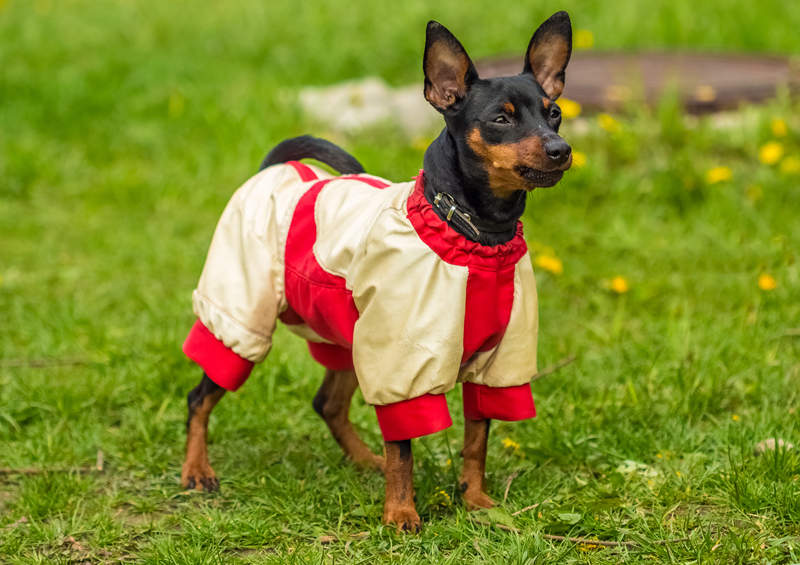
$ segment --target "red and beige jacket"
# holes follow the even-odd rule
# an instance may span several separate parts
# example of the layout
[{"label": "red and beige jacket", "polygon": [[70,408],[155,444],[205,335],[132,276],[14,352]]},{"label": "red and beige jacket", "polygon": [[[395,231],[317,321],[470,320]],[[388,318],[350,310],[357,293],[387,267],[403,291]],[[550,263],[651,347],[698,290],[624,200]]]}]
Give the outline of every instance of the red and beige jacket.
[{"label": "red and beige jacket", "polygon": [[423,195],[424,174],[409,182],[394,183],[366,174],[336,177],[316,167],[292,162],[269,167],[248,180],[232,197],[217,226],[197,289],[193,292],[193,307],[198,319],[184,344],[184,351],[217,385],[236,391],[248,377],[254,364],[263,360],[270,350],[277,320],[308,341],[311,356],[330,370],[354,370],[366,402],[375,406],[383,437],[390,441],[413,438],[439,431],[452,424],[444,394],[462,381],[465,418],[519,420],[536,416],[529,381],[536,372],[538,313],[535,279],[520,223],[514,238],[503,245],[485,246],[466,239],[439,218]]}]

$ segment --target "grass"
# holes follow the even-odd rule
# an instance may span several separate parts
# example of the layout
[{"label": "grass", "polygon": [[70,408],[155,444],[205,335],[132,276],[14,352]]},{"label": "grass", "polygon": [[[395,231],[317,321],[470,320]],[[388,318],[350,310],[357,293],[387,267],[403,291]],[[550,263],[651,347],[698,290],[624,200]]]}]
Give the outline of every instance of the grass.
[{"label": "grass", "polygon": [[[798,176],[784,160],[772,166],[758,162],[759,147],[774,138],[770,120],[785,119],[789,133],[778,138],[788,158],[800,156],[800,108],[783,97],[762,109],[743,109],[723,128],[712,119],[688,120],[669,98],[653,111],[633,108],[606,131],[592,118],[563,125],[564,134],[588,159],[555,189],[536,192],[529,200],[525,231],[534,256],[557,256],[563,263],[562,275],[538,268],[541,317],[540,366],[576,353],[578,361],[535,384],[536,421],[494,425],[488,465],[491,494],[501,500],[509,478],[515,476],[501,509],[476,520],[514,526],[519,534],[479,523],[463,510],[455,490],[460,427],[415,442],[417,500],[426,528],[420,536],[404,536],[380,525],[383,479],[348,465],[309,404],[322,375],[299,342],[281,331],[274,352],[241,391],[225,398],[212,416],[210,455],[223,484],[219,495],[181,493],[178,483],[184,436],[185,396],[200,374],[178,351],[192,320],[190,299],[216,219],[233,189],[252,173],[266,150],[283,137],[321,129],[302,116],[293,98],[298,87],[376,74],[398,85],[418,80],[424,22],[438,17],[461,37],[474,57],[522,50],[545,8],[524,12],[518,3],[405,2],[401,13],[365,1],[316,3],[50,2],[0,2],[0,456],[0,466],[45,468],[39,475],[0,475],[0,562],[130,561],[163,563],[272,562],[615,563],[623,561],[742,563],[800,561],[800,458],[797,450],[752,454],[757,441],[776,436],[800,445],[797,422],[800,345]],[[800,9],[777,2],[681,2],[626,2],[612,10],[590,1],[563,2],[579,27],[593,30],[597,48],[669,47],[797,53]],[[423,150],[388,126],[346,138],[334,135],[377,174],[402,180],[417,172]],[[638,541],[638,548],[598,548],[553,542],[545,533]],[[371,446],[381,443],[373,411],[358,400],[352,414]],[[108,466],[103,474],[59,473],[60,468],[91,464],[101,448]],[[11,367],[9,360],[82,359],[81,365]],[[732,179],[709,185],[705,172],[717,166],[729,167]],[[624,277],[630,289],[621,295],[608,289],[614,276]],[[761,274],[776,278],[775,290],[758,289]],[[458,394],[450,394],[452,413],[460,414]],[[510,513],[535,503],[540,507],[513,517]],[[655,540],[689,537],[687,541],[658,545]]]}]

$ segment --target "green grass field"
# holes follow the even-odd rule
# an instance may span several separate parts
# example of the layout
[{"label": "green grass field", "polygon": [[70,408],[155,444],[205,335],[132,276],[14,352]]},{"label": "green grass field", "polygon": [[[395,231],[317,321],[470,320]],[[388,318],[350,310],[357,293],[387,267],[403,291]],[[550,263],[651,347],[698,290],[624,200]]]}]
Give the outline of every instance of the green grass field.
[{"label": "green grass field", "polygon": [[[426,528],[419,536],[398,534],[380,524],[384,480],[347,463],[310,404],[322,376],[301,342],[281,330],[272,354],[240,392],[226,396],[212,416],[209,451],[223,489],[214,495],[181,492],[178,481],[184,441],[185,396],[201,374],[179,351],[193,318],[190,299],[216,221],[227,199],[275,142],[295,134],[327,132],[301,115],[295,96],[298,88],[376,74],[396,85],[419,81],[425,22],[433,16],[454,30],[474,57],[522,52],[536,24],[561,6],[571,11],[575,27],[593,31],[596,48],[669,48],[798,53],[800,7],[776,0],[716,2],[626,0],[611,7],[587,0],[527,8],[516,2],[403,2],[401,12],[368,2],[205,2],[0,0],[0,467],[42,469],[37,474],[0,474],[0,562],[313,563],[373,562],[492,563],[787,563],[800,562],[800,449],[753,454],[755,443],[774,436],[800,445],[797,408],[800,371],[800,107],[783,97],[760,109],[743,109],[721,126],[712,119],[687,119],[669,99],[653,110],[635,109],[610,121],[587,117],[583,128],[566,121],[561,132],[586,159],[557,187],[530,195],[524,226],[538,268],[541,368],[574,354],[577,361],[533,385],[539,416],[531,422],[493,425],[488,463],[490,493],[503,504],[493,513],[467,514],[456,492],[461,421],[458,391],[449,394],[456,425],[445,433],[415,441],[417,501]],[[350,137],[333,136],[376,174],[401,181],[421,166],[423,147],[388,125]],[[358,398],[352,416],[371,446],[381,445],[373,411]],[[633,541],[639,545],[604,548],[554,541],[548,534]],[[93,463],[98,449],[105,453],[104,473],[64,472]]]}]

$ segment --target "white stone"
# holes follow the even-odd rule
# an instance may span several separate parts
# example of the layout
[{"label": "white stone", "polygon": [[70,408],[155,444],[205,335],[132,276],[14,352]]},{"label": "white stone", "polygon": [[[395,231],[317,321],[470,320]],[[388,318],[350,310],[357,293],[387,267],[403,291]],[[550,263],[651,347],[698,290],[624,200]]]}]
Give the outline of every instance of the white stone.
[{"label": "white stone", "polygon": [[392,88],[379,78],[369,77],[362,80],[346,82],[328,87],[317,87],[302,89],[299,94],[300,105],[305,113],[336,131],[350,133],[385,122],[396,123],[410,138],[432,132],[438,125],[442,124],[442,117],[425,101],[422,90],[422,84],[397,88]]},{"label": "white stone", "polygon": [[755,455],[761,455],[768,451],[776,451],[776,446],[779,448],[788,451],[794,447],[792,443],[786,442],[782,439],[778,438],[768,438],[756,444],[754,451]]}]

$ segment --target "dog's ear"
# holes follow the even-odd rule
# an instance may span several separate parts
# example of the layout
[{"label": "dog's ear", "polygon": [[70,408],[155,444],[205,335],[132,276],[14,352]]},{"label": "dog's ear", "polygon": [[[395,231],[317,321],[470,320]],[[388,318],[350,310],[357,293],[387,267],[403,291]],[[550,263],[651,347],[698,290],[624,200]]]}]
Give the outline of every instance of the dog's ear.
[{"label": "dog's ear", "polygon": [[569,15],[564,10],[554,14],[539,26],[533,35],[528,47],[524,63],[524,72],[532,73],[547,95],[554,100],[560,96],[563,90],[565,81],[565,70],[571,56],[572,44],[572,30]]},{"label": "dog's ear", "polygon": [[446,28],[437,22],[431,20],[427,25],[425,50],[423,59],[424,83],[424,94],[426,99],[434,108],[443,113],[458,109],[460,103],[464,98],[471,85],[478,77],[477,71],[462,45]]}]

